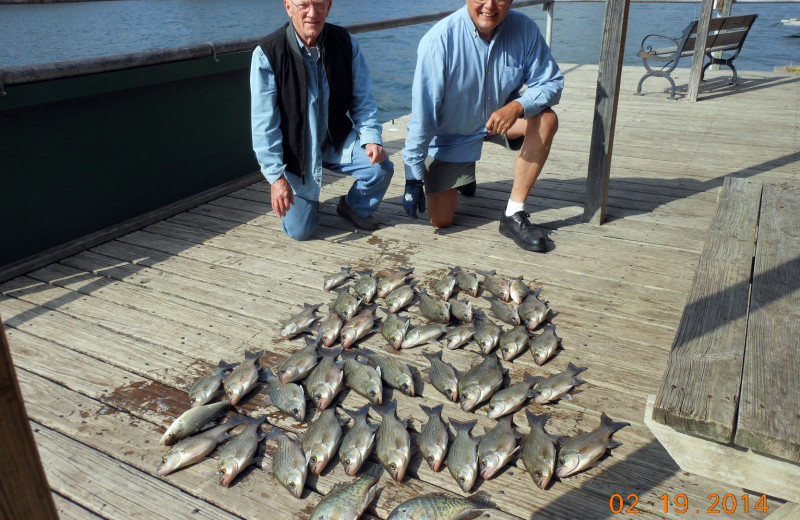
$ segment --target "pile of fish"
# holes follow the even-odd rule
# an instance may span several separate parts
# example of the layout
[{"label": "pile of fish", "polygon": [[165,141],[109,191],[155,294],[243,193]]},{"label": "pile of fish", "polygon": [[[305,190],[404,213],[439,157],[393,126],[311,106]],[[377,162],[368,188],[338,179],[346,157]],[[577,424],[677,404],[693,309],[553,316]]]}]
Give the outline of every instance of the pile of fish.
[{"label": "pile of fish", "polygon": [[[523,439],[512,423],[513,413],[533,402],[544,404],[571,398],[571,390],[584,382],[577,376],[587,369],[569,363],[565,371],[544,377],[524,373],[520,382],[506,386],[508,366],[528,349],[535,364],[541,367],[556,354],[560,344],[548,304],[519,277],[507,279],[491,271],[469,272],[457,266],[430,284],[431,295],[413,278],[414,268],[399,268],[381,277],[346,267],[324,278],[323,290],[335,294],[326,314],[317,314],[325,303],[309,304],[281,324],[278,335],[286,341],[302,335],[305,345],[274,367],[262,367],[259,361],[264,351],[245,353],[244,362],[228,364],[223,361],[189,389],[189,409],[172,422],[160,442],[172,446],[157,471],[160,477],[204,459],[220,445],[218,463],[220,484],[227,487],[254,459],[259,443],[266,438],[277,445],[271,462],[275,478],[296,498],[302,497],[308,472],[318,476],[337,455],[347,476],[356,477],[372,452],[394,481],[403,482],[411,458],[418,452],[435,473],[446,467],[465,494],[471,492],[478,478],[491,479],[518,456],[537,487],[547,489],[553,476],[564,478],[594,466],[609,448],[620,445],[610,437],[629,423],[615,422],[602,413],[599,428],[570,438],[549,434],[545,429],[550,413],[537,415],[526,409],[529,432]],[[417,511],[428,511],[425,517],[440,520],[462,517],[472,511],[495,506],[481,493],[468,498],[435,494],[418,497],[399,505],[388,518],[421,518]],[[478,420],[444,419],[445,404],[428,406],[427,395],[418,394],[414,373],[404,359],[416,356],[405,351],[424,346],[430,385],[465,412],[473,413],[482,406],[495,425],[477,439],[471,433]],[[320,501],[311,518],[330,518],[330,511],[347,511],[348,518],[359,518],[374,497],[379,476],[369,470],[357,480],[333,490]],[[260,429],[267,417],[250,418],[238,412],[216,425],[244,396],[265,392],[264,402],[302,425],[306,420],[308,401],[317,409],[302,435],[287,434],[274,424],[266,436]],[[384,403],[385,386],[411,397],[423,398],[420,407],[428,418],[418,434],[417,446],[412,447],[408,423],[397,416],[397,399]],[[463,347],[474,344],[482,359],[462,373],[443,360],[443,354],[470,356]],[[360,408],[351,411],[341,406],[346,388],[368,401]],[[358,345],[374,335],[384,339],[383,352]],[[415,302],[419,314],[402,317]],[[370,422],[370,411],[381,417],[378,423]],[[240,425],[245,425],[237,435],[230,433]],[[452,443],[449,424],[455,433]]]}]

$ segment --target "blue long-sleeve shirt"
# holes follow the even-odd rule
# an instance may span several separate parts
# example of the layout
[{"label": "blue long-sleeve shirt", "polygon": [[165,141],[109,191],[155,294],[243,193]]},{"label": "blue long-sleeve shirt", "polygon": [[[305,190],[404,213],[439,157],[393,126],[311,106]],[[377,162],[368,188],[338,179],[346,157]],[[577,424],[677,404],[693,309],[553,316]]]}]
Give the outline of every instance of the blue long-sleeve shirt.
[{"label": "blue long-sleeve shirt", "polygon": [[[509,11],[489,42],[482,40],[465,6],[439,22],[421,39],[412,90],[412,112],[403,154],[406,179],[422,179],[424,161],[427,155],[447,162],[472,162],[480,159],[483,139],[487,134],[485,124],[492,113],[514,99],[522,105],[526,119],[559,102],[564,83],[564,78],[536,24],[523,13]],[[527,88],[520,96],[519,89],[526,84]]]},{"label": "blue long-sleeve shirt", "polygon": [[338,153],[326,139],[326,129],[329,89],[324,67],[318,52],[311,53],[298,38],[298,42],[308,71],[308,104],[305,139],[306,159],[304,163],[306,183],[302,182],[300,172],[288,172],[283,161],[283,138],[280,127],[281,118],[277,103],[277,88],[274,73],[269,61],[260,46],[255,48],[252,58],[250,76],[251,98],[251,117],[253,148],[262,173],[271,184],[284,175],[297,195],[310,200],[318,200],[321,187],[323,162],[346,164],[352,162],[355,143],[358,139],[362,146],[371,143],[382,144],[381,134],[382,128],[377,119],[377,104],[371,92],[371,78],[367,64],[355,39],[351,35],[353,68],[353,99],[349,114],[355,125]]}]

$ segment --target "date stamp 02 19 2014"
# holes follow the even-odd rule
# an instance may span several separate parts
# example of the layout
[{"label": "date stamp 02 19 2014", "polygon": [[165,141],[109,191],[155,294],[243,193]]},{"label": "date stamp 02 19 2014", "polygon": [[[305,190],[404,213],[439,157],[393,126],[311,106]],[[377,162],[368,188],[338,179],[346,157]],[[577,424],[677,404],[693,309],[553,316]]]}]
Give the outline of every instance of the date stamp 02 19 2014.
[{"label": "date stamp 02 19 2014", "polygon": [[[684,494],[677,494],[673,496],[665,494],[658,498],[663,502],[663,513],[673,512],[678,514],[687,513],[712,513],[731,514],[737,511],[742,512],[760,512],[766,515],[768,508],[766,495],[762,495],[751,505],[751,496],[746,494],[738,498],[732,494],[726,494],[722,496],[710,493],[705,504],[690,507],[689,498]],[[624,513],[630,514],[639,513],[648,513],[652,511],[642,508],[638,503],[640,497],[636,494],[628,494],[625,498],[620,494],[612,494],[609,503],[610,511],[615,514]]]}]

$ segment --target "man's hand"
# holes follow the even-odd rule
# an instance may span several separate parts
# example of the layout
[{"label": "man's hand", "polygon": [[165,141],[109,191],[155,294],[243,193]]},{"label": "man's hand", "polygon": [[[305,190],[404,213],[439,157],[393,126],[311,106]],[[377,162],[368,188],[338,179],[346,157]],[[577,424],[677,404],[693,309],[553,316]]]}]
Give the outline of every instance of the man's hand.
[{"label": "man's hand", "polygon": [[365,145],[365,150],[366,154],[369,159],[371,164],[381,163],[385,160],[387,156],[385,150],[381,145],[374,143],[369,143]]},{"label": "man's hand", "polygon": [[290,208],[291,205],[294,204],[293,193],[291,186],[284,176],[283,176],[271,184],[271,204],[274,212],[281,217],[284,217]]},{"label": "man's hand", "polygon": [[509,130],[520,117],[524,116],[524,109],[520,103],[516,101],[512,102],[499,109],[491,114],[485,126],[488,133],[493,134],[506,134]]},{"label": "man's hand", "polygon": [[402,204],[406,212],[411,219],[417,219],[417,209],[423,214],[426,210],[426,200],[424,192],[424,184],[422,180],[408,179],[406,181]]}]

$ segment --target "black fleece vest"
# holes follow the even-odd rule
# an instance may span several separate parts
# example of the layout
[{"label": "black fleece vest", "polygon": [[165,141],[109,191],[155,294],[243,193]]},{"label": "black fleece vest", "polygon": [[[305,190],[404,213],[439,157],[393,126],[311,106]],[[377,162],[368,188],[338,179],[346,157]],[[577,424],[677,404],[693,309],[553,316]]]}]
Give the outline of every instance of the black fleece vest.
[{"label": "black fleece vest", "polygon": [[[290,20],[285,26],[261,40],[259,44],[269,61],[274,72],[277,88],[277,103],[280,115],[283,147],[283,159],[288,171],[304,177],[304,162],[306,155],[304,150],[307,115],[307,89],[308,73]],[[352,65],[352,45],[349,34],[344,28],[326,23],[318,40],[329,90],[327,132],[327,138],[337,151],[341,149],[347,136],[353,127],[353,123],[348,114],[352,101],[353,86]]]}]

